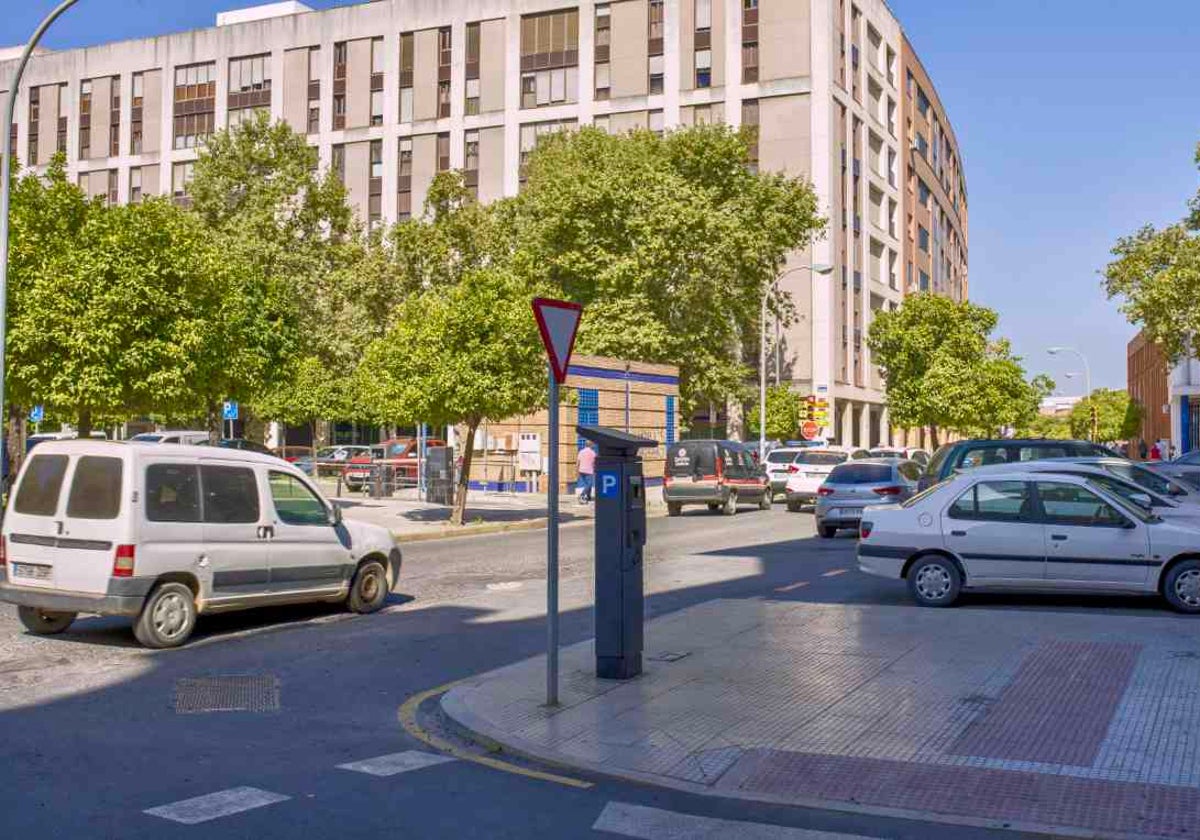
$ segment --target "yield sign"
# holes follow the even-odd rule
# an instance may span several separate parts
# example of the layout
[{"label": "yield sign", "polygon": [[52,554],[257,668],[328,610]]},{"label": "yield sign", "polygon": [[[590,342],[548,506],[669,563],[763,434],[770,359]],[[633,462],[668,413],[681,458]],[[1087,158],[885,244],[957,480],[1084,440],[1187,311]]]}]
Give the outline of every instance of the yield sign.
[{"label": "yield sign", "polygon": [[535,316],[544,346],[548,355],[556,382],[561,383],[565,380],[578,326],[582,313],[582,306],[575,303],[543,298],[535,298],[532,303]]}]

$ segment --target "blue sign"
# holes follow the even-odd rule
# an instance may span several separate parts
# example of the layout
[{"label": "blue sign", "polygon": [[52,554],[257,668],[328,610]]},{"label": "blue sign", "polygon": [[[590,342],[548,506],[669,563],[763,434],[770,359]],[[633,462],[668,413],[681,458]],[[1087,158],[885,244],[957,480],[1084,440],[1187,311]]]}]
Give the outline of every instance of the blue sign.
[{"label": "blue sign", "polygon": [[223,420],[228,421],[235,421],[238,419],[239,411],[239,404],[235,401],[226,401],[223,405]]},{"label": "blue sign", "polygon": [[602,471],[597,474],[597,494],[599,498],[616,498],[618,494],[619,473],[611,471]]},{"label": "blue sign", "polygon": [[44,418],[44,407],[41,405],[36,405],[31,409],[29,416],[29,421],[33,423],[41,423]]}]

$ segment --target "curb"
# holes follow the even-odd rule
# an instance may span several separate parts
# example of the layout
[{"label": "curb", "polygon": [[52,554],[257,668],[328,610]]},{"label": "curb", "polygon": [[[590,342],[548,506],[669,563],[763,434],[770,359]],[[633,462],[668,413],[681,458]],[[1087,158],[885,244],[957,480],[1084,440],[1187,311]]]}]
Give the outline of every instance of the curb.
[{"label": "curb", "polygon": [[699,795],[733,802],[744,801],[816,810],[823,810],[879,817],[1013,832],[1049,838],[1077,838],[1089,840],[1168,840],[1165,835],[1109,832],[1031,822],[993,820],[926,811],[858,804],[853,801],[780,796],[738,791],[717,791],[708,786],[635,770],[617,769],[586,759],[567,760],[542,746],[495,730],[491,724],[474,713],[458,695],[483,681],[478,678],[468,678],[451,685],[439,700],[441,711],[450,725],[494,754],[507,754],[561,771]]}]

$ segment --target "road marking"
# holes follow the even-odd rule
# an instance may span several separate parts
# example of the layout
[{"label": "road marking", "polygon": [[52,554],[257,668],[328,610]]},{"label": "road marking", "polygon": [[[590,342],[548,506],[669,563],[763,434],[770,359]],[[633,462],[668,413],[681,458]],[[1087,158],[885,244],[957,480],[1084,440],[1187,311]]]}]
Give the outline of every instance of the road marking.
[{"label": "road marking", "polygon": [[742,840],[868,840],[861,836],[758,823],[711,818],[610,801],[605,807],[593,826],[593,830],[648,840],[663,840],[667,838],[738,838]]},{"label": "road marking", "polygon": [[486,584],[486,589],[490,591],[511,591],[520,589],[522,586],[522,581],[508,581],[504,582]]},{"label": "road marking", "polygon": [[834,569],[826,572],[821,575],[823,577],[833,577],[845,574],[848,570],[844,568],[839,569]]},{"label": "road marking", "polygon": [[581,789],[589,789],[593,787],[592,783],[570,777],[529,769],[488,756],[477,755],[461,748],[439,736],[424,729],[417,720],[417,711],[420,705],[431,697],[443,694],[455,686],[458,682],[452,682],[414,695],[406,700],[400,707],[397,714],[402,727],[415,738],[438,751],[462,760],[477,763],[492,769]]},{"label": "road marking", "polygon": [[809,585],[809,581],[801,581],[788,585],[776,588],[774,592],[789,592]]},{"label": "road marking", "polygon": [[188,825],[196,824],[288,800],[289,796],[274,793],[256,788],[243,786],[229,789],[148,809],[143,813]]},{"label": "road marking", "polygon": [[436,765],[455,761],[455,759],[447,756],[413,750],[337,765],[338,768],[367,774],[379,777],[387,777]]}]

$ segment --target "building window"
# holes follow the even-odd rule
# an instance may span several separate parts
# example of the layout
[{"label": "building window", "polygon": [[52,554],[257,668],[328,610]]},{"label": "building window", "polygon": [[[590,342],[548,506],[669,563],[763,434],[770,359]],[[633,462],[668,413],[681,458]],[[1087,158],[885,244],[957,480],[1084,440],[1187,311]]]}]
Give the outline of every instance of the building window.
[{"label": "building window", "polygon": [[651,95],[663,93],[664,85],[664,55],[651,55],[648,60],[649,68],[649,92]]},{"label": "building window", "polygon": [[648,111],[648,127],[650,131],[660,136],[664,133],[664,112],[660,109]]},{"label": "building window", "polygon": [[451,112],[451,81],[439,81],[437,94],[438,102],[438,114],[439,118],[445,118],[450,116]]},{"label": "building window", "polygon": [[918,225],[918,248],[928,254],[930,247],[930,240],[929,231],[924,226]]},{"label": "building window", "polygon": [[370,110],[369,125],[374,126],[383,125],[384,81],[383,69],[384,61],[383,38],[372,38],[371,43]]},{"label": "building window", "polygon": [[466,131],[464,137],[464,184],[474,197],[478,200],[479,140],[479,131]]},{"label": "building window", "polygon": [[399,142],[398,165],[398,219],[411,219],[411,193],[413,142],[411,138],[401,138]]},{"label": "building window", "polygon": [[320,132],[320,47],[310,47],[308,55],[307,113],[307,132],[312,135]]},{"label": "building window", "polygon": [[918,111],[927,121],[929,117],[929,110],[930,104],[923,90],[918,84],[916,90],[916,106]]},{"label": "building window", "polygon": [[345,182],[345,148],[344,144],[337,144],[332,146],[331,153],[331,168],[338,179],[344,186]]},{"label": "building window", "polygon": [[450,137],[449,133],[439,133],[436,138],[437,154],[437,172],[444,172],[450,170]]},{"label": "building window", "polygon": [[480,72],[481,50],[481,24],[477,22],[466,25],[466,58],[465,115],[476,115],[480,113]]},{"label": "building window", "polygon": [[712,0],[695,0],[694,12],[695,28],[698,31],[711,31],[712,7]]},{"label": "building window", "polygon": [[599,115],[593,117],[593,127],[607,134],[610,130],[611,121],[609,115]]},{"label": "building window", "polygon": [[919,270],[919,287],[920,291],[929,291],[930,287],[930,278],[927,272],[923,270]]},{"label": "building window", "polygon": [[757,82],[759,78],[759,46],[758,27],[759,13],[757,0],[743,0],[742,7],[742,83],[750,83]]},{"label": "building window", "polygon": [[[520,135],[520,164],[519,177],[522,184],[527,178],[527,166],[529,158],[541,137],[567,130],[574,130],[577,126],[577,120],[567,120],[525,124],[521,126]],[[607,131],[607,124],[603,129]]]},{"label": "building window", "polygon": [[711,50],[706,49],[694,52],[695,68],[695,78],[694,83],[696,88],[707,88],[711,86],[711,73],[712,59]]},{"label": "building window", "polygon": [[595,8],[595,45],[596,51],[595,58],[596,62],[607,62],[610,58],[611,36],[611,8],[609,3],[598,3]]},{"label": "building window", "polygon": [[56,151],[66,153],[67,143],[68,119],[65,115],[66,111],[64,105],[64,94],[67,90],[67,83],[56,85],[55,94],[57,105],[56,111],[58,118],[56,141]]},{"label": "building window", "polygon": [[131,125],[131,154],[141,154],[143,150],[143,119],[144,97],[144,73],[133,73],[132,80]]},{"label": "building window", "polygon": [[917,151],[928,160],[929,146],[927,139],[922,132],[916,130],[914,145]]},{"label": "building window", "polygon": [[91,156],[90,142],[92,85],[91,80],[83,80],[80,84],[79,123],[79,160],[89,160]]},{"label": "building window", "polygon": [[118,169],[110,169],[107,173],[107,194],[106,198],[108,206],[113,206],[117,205],[119,201],[118,184]]},{"label": "building window", "polygon": [[606,100],[610,99],[611,79],[610,64],[607,62],[595,64],[595,100]]},{"label": "building window", "polygon": [[33,166],[38,164],[38,143],[41,91],[40,87],[31,87],[29,91],[29,99],[28,114],[29,122],[28,145],[28,164]]},{"label": "building window", "polygon": [[532,108],[577,101],[578,75],[578,9],[523,16],[521,23],[521,108]]},{"label": "building window", "polygon": [[213,132],[215,115],[215,62],[175,68],[174,106],[174,149],[194,148]]},{"label": "building window", "polygon": [[191,206],[191,198],[188,191],[194,175],[194,161],[173,163],[172,172],[172,196],[175,203],[180,206],[187,207]]},{"label": "building window", "polygon": [[139,203],[143,197],[142,174],[142,169],[139,167],[134,167],[130,169],[129,192],[129,203],[134,204]]},{"label": "building window", "polygon": [[370,106],[371,110],[370,119],[370,125],[375,126],[379,126],[383,124],[383,109],[384,93],[380,90],[370,92]]},{"label": "building window", "polygon": [[438,103],[438,118],[448,118],[451,114],[452,32],[450,27],[441,27],[438,32],[439,54],[437,99]]},{"label": "building window", "polygon": [[118,156],[120,152],[119,142],[120,134],[120,76],[113,76],[110,80],[110,91],[108,145],[110,156]]},{"label": "building window", "polygon": [[650,0],[648,7],[648,86],[650,95],[660,94],[664,91],[664,7],[663,0]]},{"label": "building window", "polygon": [[232,129],[259,113],[269,114],[271,98],[271,81],[269,71],[270,54],[230,59],[229,65],[228,94],[227,98],[228,110],[227,126]]},{"label": "building window", "polygon": [[347,45],[345,41],[334,43],[333,68],[333,130],[343,130],[346,126],[346,94],[347,72]]},{"label": "building window", "polygon": [[759,100],[750,100],[743,100],[742,107],[741,124],[747,137],[748,148],[747,153],[747,168],[753,172],[757,172],[759,165]]},{"label": "building window", "polygon": [[413,88],[415,37],[413,32],[401,34],[400,41],[400,68],[399,72],[400,106],[399,122],[404,123],[409,123],[413,122],[414,106]]},{"label": "building window", "polygon": [[382,140],[375,140],[370,142],[370,175],[368,185],[368,205],[367,212],[368,230],[376,230],[382,223],[382,186],[383,164]]},{"label": "building window", "polygon": [[924,181],[918,177],[918,193],[919,203],[929,209],[930,203],[931,191]]}]

